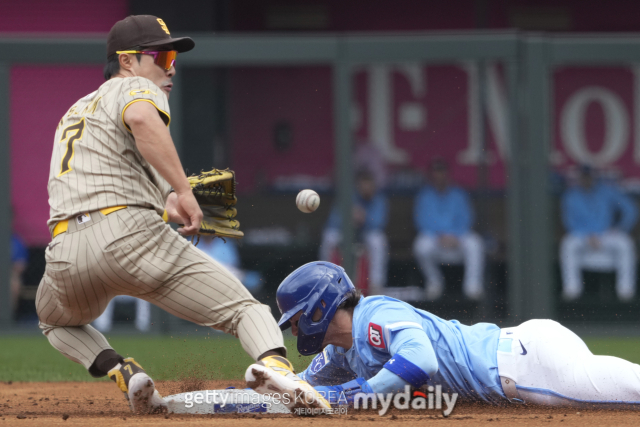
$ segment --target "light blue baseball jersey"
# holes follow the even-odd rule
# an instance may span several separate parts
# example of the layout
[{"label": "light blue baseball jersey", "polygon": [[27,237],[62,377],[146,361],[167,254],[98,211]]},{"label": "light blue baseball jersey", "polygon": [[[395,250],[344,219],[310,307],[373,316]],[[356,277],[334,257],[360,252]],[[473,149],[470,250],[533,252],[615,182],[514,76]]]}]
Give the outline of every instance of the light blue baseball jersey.
[{"label": "light blue baseball jersey", "polygon": [[425,311],[417,309],[407,303],[385,296],[364,297],[355,308],[353,318],[353,346],[347,350],[329,344],[300,376],[314,386],[342,384],[358,377],[368,380],[377,374],[392,356],[389,350],[395,333],[405,329],[414,329],[424,331],[435,352],[439,371],[429,380],[428,385],[441,384],[444,392],[456,392],[463,398],[495,402],[504,401],[505,397],[500,381],[497,364],[497,352],[500,330],[496,324],[482,323],[471,326],[462,325],[457,320],[447,321]]}]

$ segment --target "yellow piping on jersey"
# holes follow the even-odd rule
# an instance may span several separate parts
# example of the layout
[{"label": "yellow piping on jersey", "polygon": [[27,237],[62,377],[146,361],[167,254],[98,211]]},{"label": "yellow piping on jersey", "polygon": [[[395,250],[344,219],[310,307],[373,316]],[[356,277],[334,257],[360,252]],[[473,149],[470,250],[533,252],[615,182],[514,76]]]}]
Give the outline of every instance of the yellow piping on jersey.
[{"label": "yellow piping on jersey", "polygon": [[116,207],[104,208],[99,211],[104,215],[109,215],[109,214],[122,209],[124,209],[128,206],[114,206]]},{"label": "yellow piping on jersey", "polygon": [[68,220],[62,220],[57,223],[53,229],[52,238],[55,238],[56,236],[65,232],[68,230]]},{"label": "yellow piping on jersey", "polygon": [[[52,234],[52,239],[61,234],[68,231],[68,227],[69,219],[65,220],[62,220],[57,223],[54,228]],[[100,209],[100,212],[105,216],[116,211],[127,208],[127,206],[117,206],[113,207]],[[88,215],[86,212],[82,215]]]},{"label": "yellow piping on jersey", "polygon": [[144,90],[142,89],[135,89],[129,92],[130,97],[131,96],[135,96],[137,94],[152,94],[157,96],[157,93],[154,92],[149,89]]},{"label": "yellow piping on jersey", "polygon": [[[167,127],[169,126],[171,119],[170,115],[165,111],[159,108],[152,100],[148,99],[134,99],[125,105],[122,111],[121,116],[122,122],[126,129],[131,133],[131,130],[124,120],[124,115],[127,108],[132,104],[139,101],[143,101],[151,103],[155,107],[159,113],[162,113],[161,116]],[[166,120],[162,115],[166,116]]]}]

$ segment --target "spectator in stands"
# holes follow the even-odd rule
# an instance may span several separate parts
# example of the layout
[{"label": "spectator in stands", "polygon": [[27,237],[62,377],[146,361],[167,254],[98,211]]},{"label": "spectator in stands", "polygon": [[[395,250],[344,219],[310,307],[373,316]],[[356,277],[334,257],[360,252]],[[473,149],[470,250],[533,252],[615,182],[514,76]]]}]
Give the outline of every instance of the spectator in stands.
[{"label": "spectator in stands", "polygon": [[[567,233],[562,240],[560,248],[560,255],[563,283],[563,298],[569,302],[580,297],[583,291],[583,283],[581,277],[581,268],[592,269],[600,269],[596,264],[604,256],[616,272],[616,291],[619,298],[625,302],[634,298],[636,290],[636,258],[634,242],[628,234],[637,221],[637,208],[634,202],[614,185],[598,182],[591,167],[582,165],[579,172],[578,185],[569,188],[562,197],[562,217]],[[594,257],[595,253],[602,256]]]},{"label": "spectator in stands", "polygon": [[260,273],[252,270],[245,270],[241,268],[240,256],[236,242],[232,239],[209,238],[203,237],[198,245],[198,249],[202,250],[206,254],[223,265],[244,284],[247,289],[254,294],[262,288],[263,281]]},{"label": "spectator in stands", "polygon": [[[387,224],[388,210],[388,204],[387,199],[383,192],[378,189],[375,178],[368,169],[360,169],[356,176],[356,192],[353,205],[353,219],[357,232],[357,239],[363,242],[366,248],[369,260],[369,280],[368,284],[370,293],[381,293],[387,282],[388,248],[387,237],[384,230]],[[323,234],[319,257],[323,260],[330,261],[335,260],[334,254],[338,247],[342,238],[340,230],[341,226],[341,219],[338,206],[333,207]]]},{"label": "spectator in stands", "polygon": [[424,274],[426,283],[425,296],[429,301],[440,298],[444,290],[444,278],[438,264],[443,262],[464,264],[463,292],[470,299],[479,300],[483,295],[484,247],[481,237],[471,229],[474,214],[468,195],[460,188],[450,183],[448,166],[443,160],[437,159],[430,166],[431,185],[425,186],[417,195],[414,206],[414,222],[419,233],[413,245],[414,254]]},{"label": "spectator in stands", "polygon": [[11,275],[10,279],[11,301],[12,312],[16,315],[20,298],[20,295],[23,284],[22,276],[27,266],[28,260],[28,250],[21,238],[15,233],[12,235],[11,246]]}]

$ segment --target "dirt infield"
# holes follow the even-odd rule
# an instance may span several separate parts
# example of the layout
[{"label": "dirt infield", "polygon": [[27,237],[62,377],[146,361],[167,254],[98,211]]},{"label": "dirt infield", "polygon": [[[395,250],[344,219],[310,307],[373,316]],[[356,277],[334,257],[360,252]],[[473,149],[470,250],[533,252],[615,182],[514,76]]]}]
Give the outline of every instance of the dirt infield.
[{"label": "dirt infield", "polygon": [[[335,426],[391,423],[409,426],[419,423],[434,423],[450,426],[467,426],[504,424],[522,426],[545,425],[577,426],[581,427],[596,426],[640,426],[640,412],[581,410],[577,413],[575,409],[511,406],[498,408],[486,405],[458,403],[450,417],[446,418],[435,411],[403,411],[393,410],[381,417],[374,412],[354,412],[341,416],[302,418],[289,415],[256,414],[246,415],[174,415],[132,416],[120,390],[111,382],[92,383],[70,382],[65,383],[0,383],[0,426],[12,424],[40,426],[69,425],[108,425],[129,423],[135,425],[210,425],[217,419],[224,422],[224,426],[241,426],[281,427],[285,423],[313,427]],[[241,382],[188,380],[184,381],[159,382],[158,389],[164,396],[180,392],[205,389],[221,389],[229,386],[244,387]]]}]

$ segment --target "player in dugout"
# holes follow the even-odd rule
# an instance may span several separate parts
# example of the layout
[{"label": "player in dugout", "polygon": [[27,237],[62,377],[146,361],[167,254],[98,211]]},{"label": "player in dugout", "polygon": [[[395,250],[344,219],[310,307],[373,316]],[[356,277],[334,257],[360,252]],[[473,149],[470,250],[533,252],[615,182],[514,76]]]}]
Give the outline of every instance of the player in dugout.
[{"label": "player in dugout", "polygon": [[[439,385],[445,393],[458,393],[459,398],[498,404],[510,402],[562,406],[566,405],[613,406],[633,405],[631,409],[640,409],[640,365],[615,357],[594,355],[576,334],[553,320],[530,320],[516,327],[502,328],[489,322],[466,326],[455,320],[446,320],[399,300],[384,296],[361,297],[342,267],[326,262],[312,262],[297,269],[282,282],[277,291],[277,302],[282,314],[279,324],[283,331],[291,327],[300,353],[304,355],[317,355],[307,369],[298,375],[326,396],[332,405],[352,403],[357,393],[403,393],[407,385],[416,389]],[[283,389],[275,375],[268,387]]]}]

